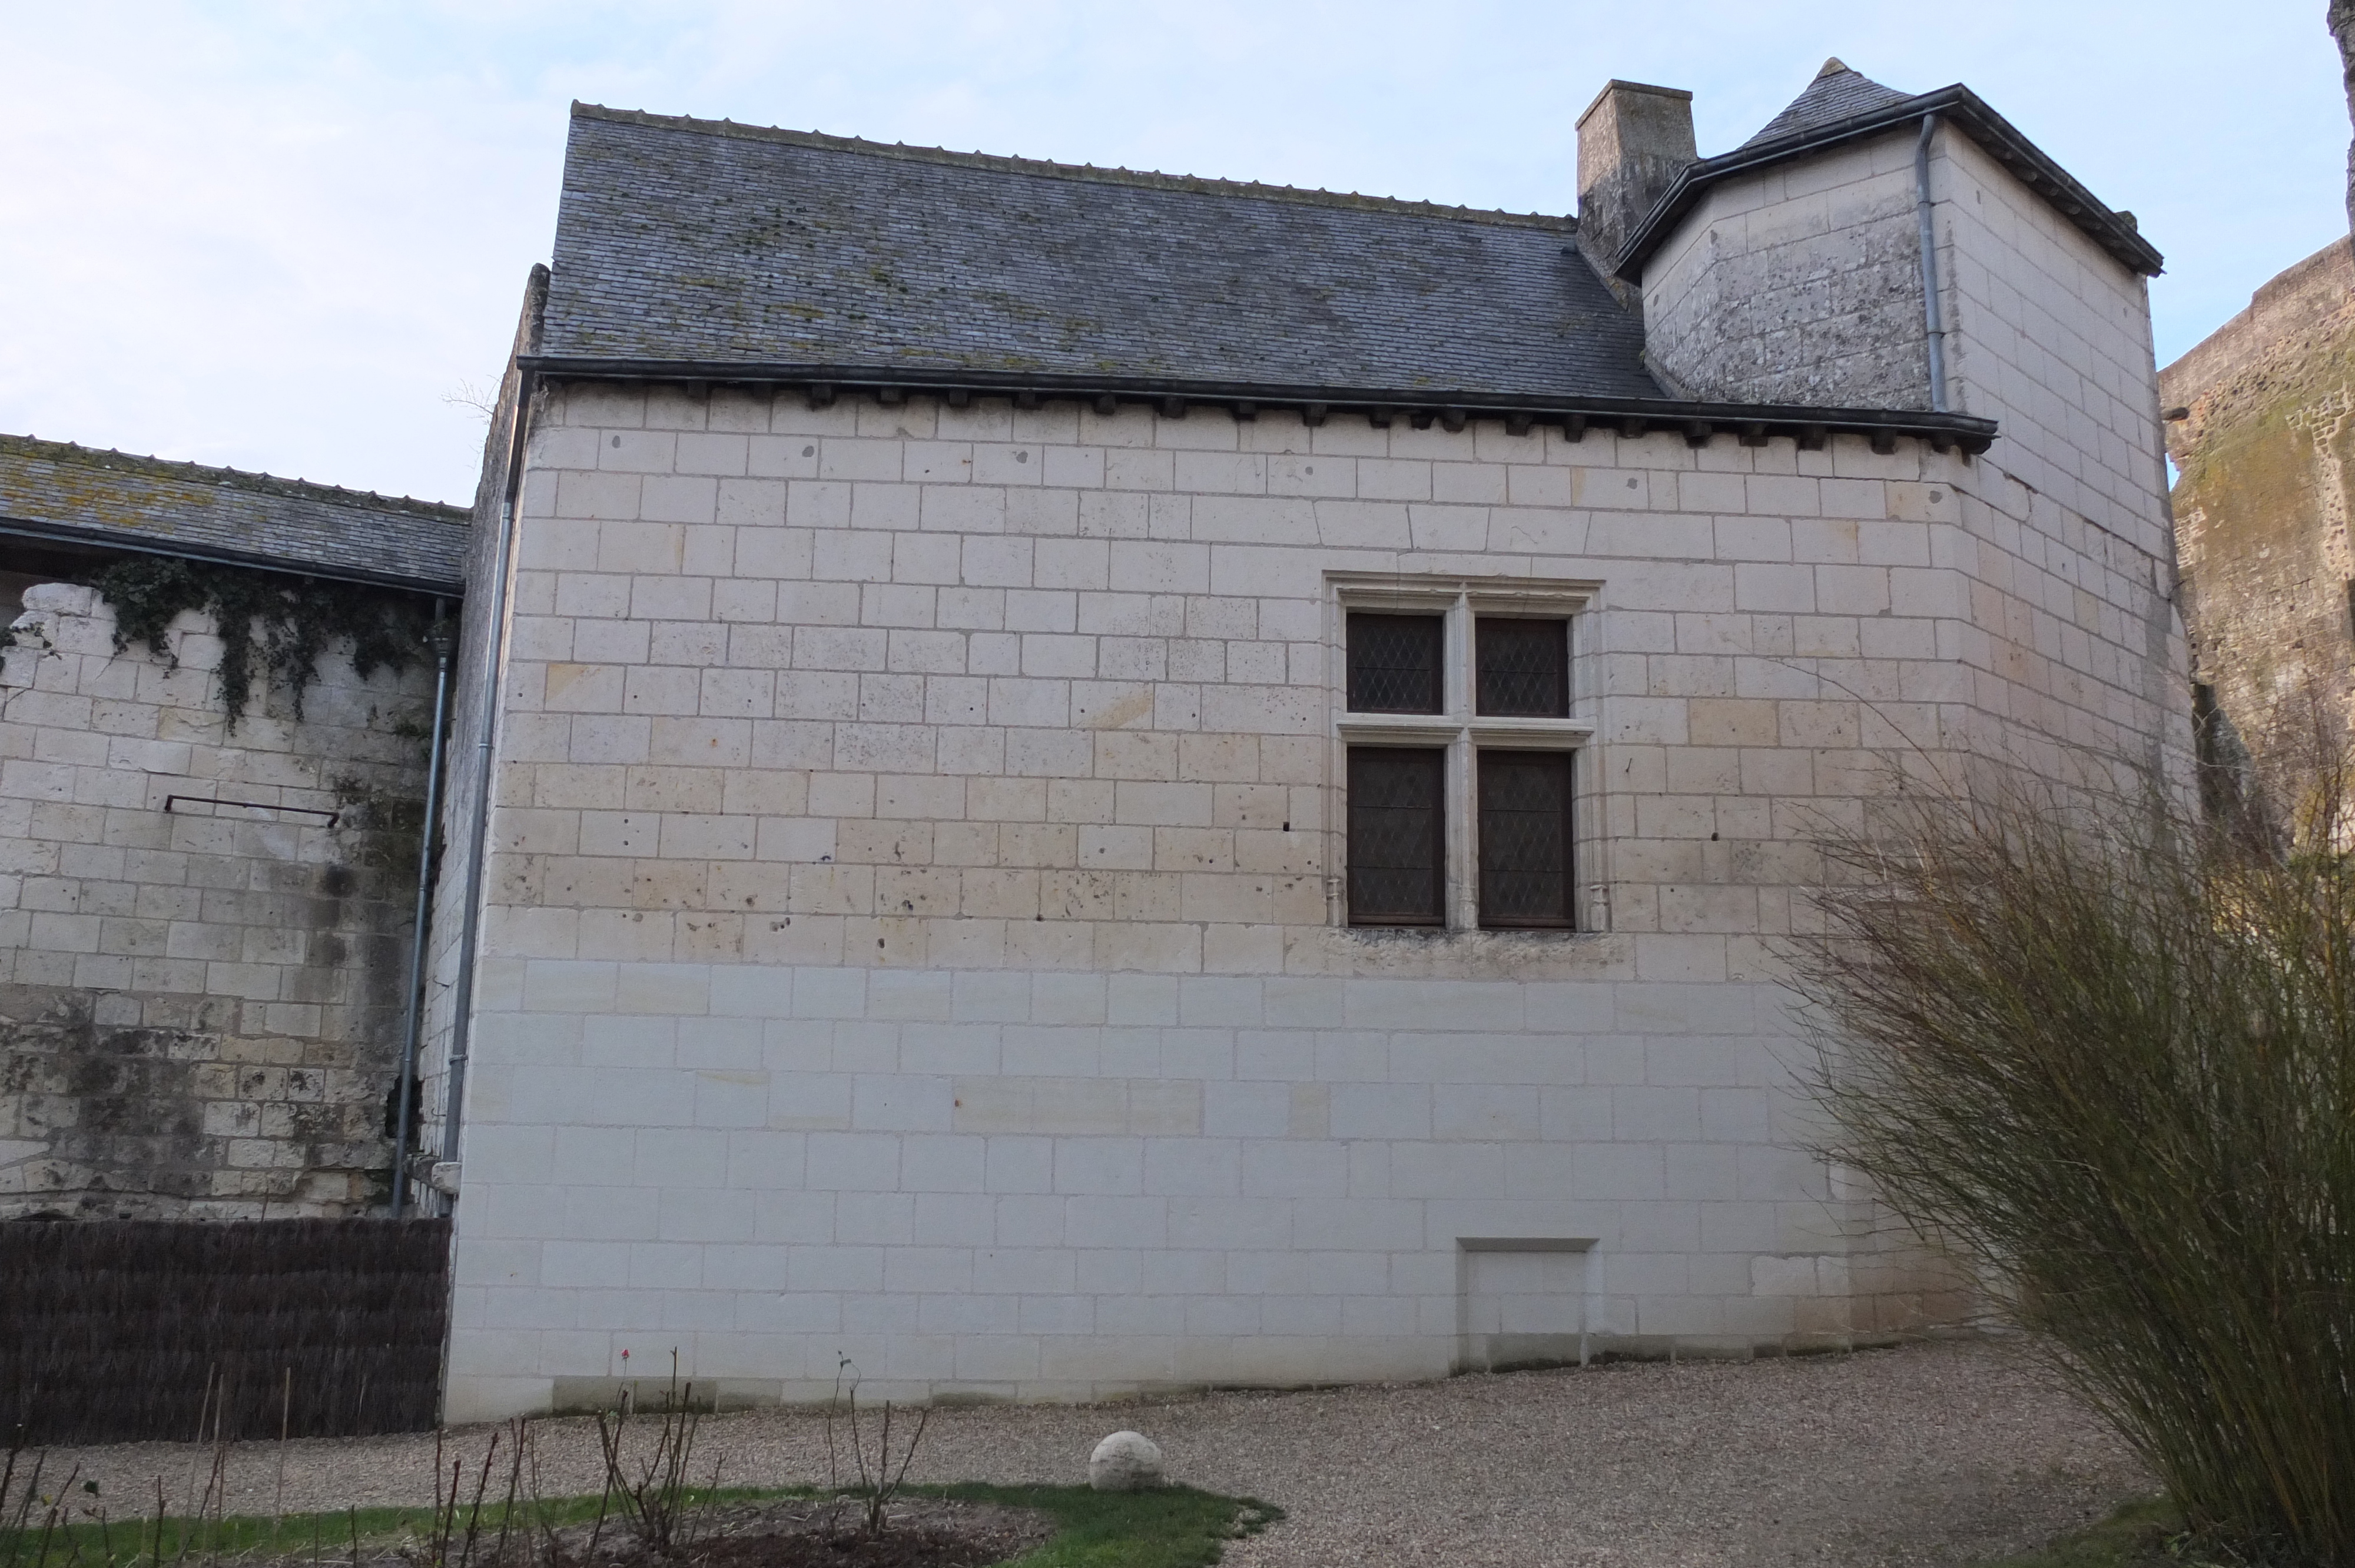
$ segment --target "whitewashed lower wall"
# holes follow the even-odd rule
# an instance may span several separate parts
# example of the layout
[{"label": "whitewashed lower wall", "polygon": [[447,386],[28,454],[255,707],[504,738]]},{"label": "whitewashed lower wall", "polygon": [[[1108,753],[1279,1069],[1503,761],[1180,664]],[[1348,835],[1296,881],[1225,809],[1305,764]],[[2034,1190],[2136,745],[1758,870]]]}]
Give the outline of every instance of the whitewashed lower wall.
[{"label": "whitewashed lower wall", "polygon": [[1646,983],[1632,978],[1628,938],[1593,938],[1552,980],[1487,981],[502,961],[487,983],[468,1135],[452,1418],[586,1401],[621,1378],[680,1363],[736,1398],[824,1398],[847,1354],[879,1394],[1094,1398],[1165,1385],[1431,1377],[1458,1367],[1622,1352],[1728,1352],[1870,1337],[1881,1312],[1919,1322],[1925,1303],[1849,1293],[1853,1214],[1793,1141],[1784,1075],[1793,1051],[1778,988],[1767,982]]}]

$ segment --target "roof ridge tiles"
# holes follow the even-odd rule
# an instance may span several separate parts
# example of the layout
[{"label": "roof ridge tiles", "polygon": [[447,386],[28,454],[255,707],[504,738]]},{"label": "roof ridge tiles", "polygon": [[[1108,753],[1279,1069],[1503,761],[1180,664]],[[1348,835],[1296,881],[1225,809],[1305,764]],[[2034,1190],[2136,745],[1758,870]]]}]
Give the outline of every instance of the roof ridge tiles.
[{"label": "roof ridge tiles", "polygon": [[1038,159],[878,142],[827,133],[621,109],[575,101],[572,117],[749,140],[769,141],[815,149],[1081,182],[1291,202],[1348,209],[1385,212],[1575,232],[1574,215],[1527,214],[1433,202],[1213,177]]},{"label": "roof ridge tiles", "polygon": [[401,495],[397,497],[223,465],[210,465],[43,439],[37,436],[0,433],[0,452],[26,458],[75,463],[155,477],[219,485],[256,493],[377,511],[393,508],[459,528],[471,524],[472,508]]}]

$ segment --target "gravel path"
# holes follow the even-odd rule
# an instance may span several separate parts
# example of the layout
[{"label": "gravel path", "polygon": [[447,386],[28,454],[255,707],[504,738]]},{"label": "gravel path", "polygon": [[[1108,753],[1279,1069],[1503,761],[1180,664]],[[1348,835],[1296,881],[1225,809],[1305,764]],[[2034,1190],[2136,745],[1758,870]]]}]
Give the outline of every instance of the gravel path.
[{"label": "gravel path", "polygon": [[[1096,1438],[1123,1425],[1140,1428],[1164,1446],[1174,1478],[1219,1491],[1256,1494],[1287,1510],[1285,1523],[1228,1552],[1231,1568],[1375,1568],[1379,1565],[1822,1565],[1962,1563],[2027,1549],[2152,1487],[2136,1459],[2007,1345],[1952,1342],[1850,1355],[1736,1363],[1633,1364],[1286,1394],[1221,1393],[1140,1406],[951,1408],[936,1413],[912,1479],[1078,1480]],[[282,1457],[286,1510],[432,1501],[430,1436],[291,1442]],[[698,1451],[723,1460],[726,1483],[812,1482],[825,1478],[824,1425],[810,1413],[762,1412],[706,1420]],[[101,1480],[108,1499],[152,1498],[159,1473],[176,1498],[188,1487],[196,1454],[186,1446],[149,1443],[53,1454]],[[568,1419],[540,1425],[545,1494],[596,1489],[594,1425]],[[238,1447],[229,1460],[229,1511],[270,1513],[280,1479],[277,1444]],[[455,1448],[479,1458],[486,1428],[455,1435]]]}]

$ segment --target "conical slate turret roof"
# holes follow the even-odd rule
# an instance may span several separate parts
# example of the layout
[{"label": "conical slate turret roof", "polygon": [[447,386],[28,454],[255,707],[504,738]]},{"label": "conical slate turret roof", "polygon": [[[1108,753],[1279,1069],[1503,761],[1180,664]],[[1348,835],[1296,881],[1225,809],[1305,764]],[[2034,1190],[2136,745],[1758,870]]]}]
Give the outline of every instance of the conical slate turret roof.
[{"label": "conical slate turret roof", "polygon": [[1866,78],[1835,58],[1828,59],[1806,90],[1742,146],[1746,149],[1828,126],[1907,100],[1908,96]]}]

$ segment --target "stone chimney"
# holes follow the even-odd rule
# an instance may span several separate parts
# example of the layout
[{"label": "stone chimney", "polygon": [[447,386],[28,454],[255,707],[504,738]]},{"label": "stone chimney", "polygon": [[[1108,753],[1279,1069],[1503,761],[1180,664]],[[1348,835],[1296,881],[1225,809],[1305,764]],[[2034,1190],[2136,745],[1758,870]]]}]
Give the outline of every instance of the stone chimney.
[{"label": "stone chimney", "polygon": [[1609,81],[1577,122],[1580,242],[1590,260],[1604,273],[1639,222],[1683,167],[1697,160],[1690,91],[1613,79]]}]

